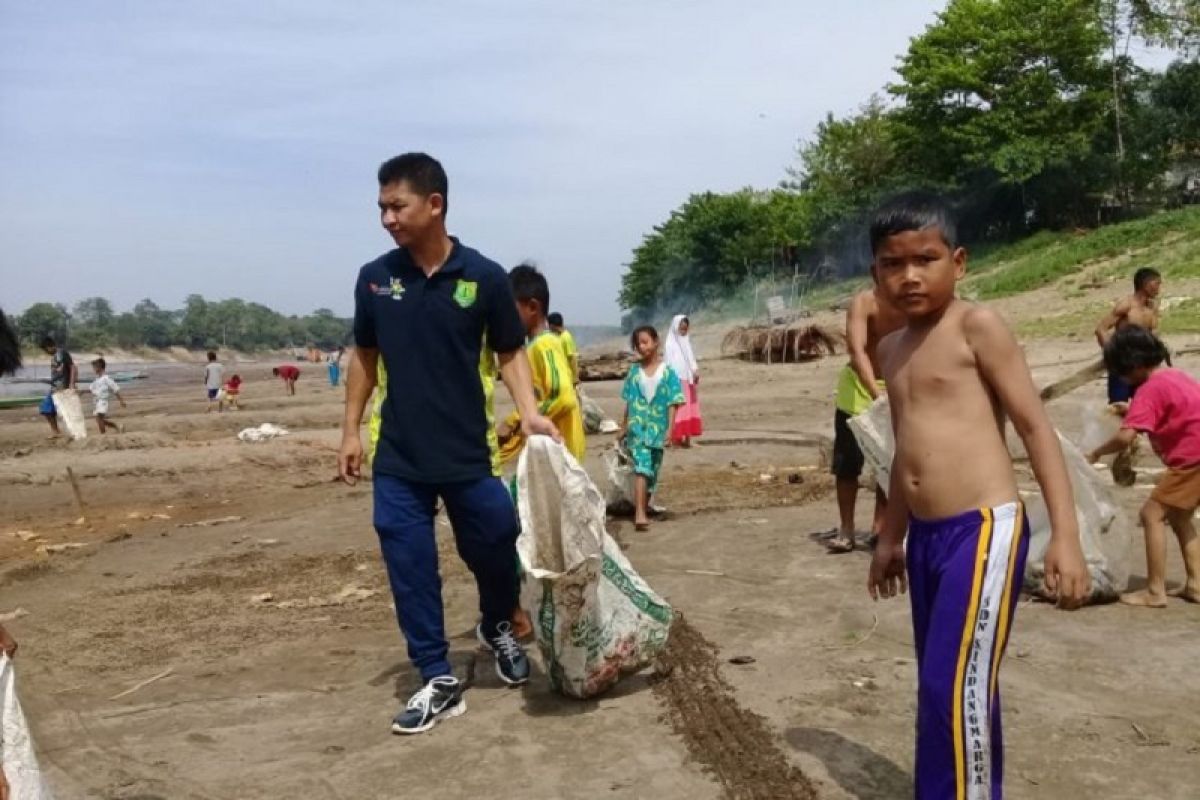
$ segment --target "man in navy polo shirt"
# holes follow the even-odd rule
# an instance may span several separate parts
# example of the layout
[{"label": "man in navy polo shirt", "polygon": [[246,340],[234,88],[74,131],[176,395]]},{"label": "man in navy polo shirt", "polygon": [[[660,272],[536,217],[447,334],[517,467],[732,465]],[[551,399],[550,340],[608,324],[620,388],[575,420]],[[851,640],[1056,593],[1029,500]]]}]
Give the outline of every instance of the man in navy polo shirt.
[{"label": "man in navy polo shirt", "polygon": [[448,660],[434,524],[437,500],[441,497],[453,527],[459,553],[477,580],[482,620],[476,631],[478,639],[494,653],[498,677],[512,686],[528,681],[529,663],[509,624],[518,602],[516,538],[519,529],[511,497],[500,482],[492,407],[496,366],[521,414],[523,432],[559,437],[554,425],[538,413],[528,362],[523,351],[525,335],[503,268],[446,234],[448,181],[440,162],[423,153],[408,153],[385,162],[378,171],[380,219],[398,247],[361,268],[355,288],[355,354],[350,363],[339,472],[349,484],[359,477],[364,452],[359,431],[364,409],[376,385],[380,358],[388,379],[380,404],[381,425],[373,461],[374,520],[410,659],[420,671],[424,684],[392,722],[394,733],[419,734],[466,710],[460,687]]}]

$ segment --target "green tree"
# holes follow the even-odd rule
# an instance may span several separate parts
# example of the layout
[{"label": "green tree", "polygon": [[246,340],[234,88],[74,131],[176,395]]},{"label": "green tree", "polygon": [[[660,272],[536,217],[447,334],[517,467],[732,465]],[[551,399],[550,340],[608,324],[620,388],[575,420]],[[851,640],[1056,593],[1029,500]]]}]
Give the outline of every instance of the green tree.
[{"label": "green tree", "polygon": [[1200,156],[1200,60],[1192,61],[1175,61],[1153,82],[1150,95],[1155,107],[1162,113],[1161,124],[1171,150],[1180,155]]},{"label": "green tree", "polygon": [[115,316],[111,303],[104,297],[91,297],[77,303],[74,310],[74,319],[79,325],[105,329],[113,323]]},{"label": "green tree", "polygon": [[346,343],[350,332],[350,325],[348,320],[338,318],[331,309],[321,308],[316,310],[306,318],[307,337],[308,341],[323,349],[335,348]]},{"label": "green tree", "polygon": [[47,335],[53,336],[61,344],[66,344],[69,321],[69,315],[64,305],[39,302],[26,309],[19,319],[18,328],[20,339],[32,346],[39,346],[42,338]]},{"label": "green tree", "polygon": [[1100,55],[1107,40],[1093,0],[951,0],[936,22],[913,40],[897,71],[902,81],[889,88],[905,105],[896,113],[898,145],[911,162],[912,173],[962,187],[981,173],[988,179],[1025,190],[1033,178],[1051,171],[1070,177],[1073,166],[1088,162],[1098,130],[1104,125],[1111,92]]},{"label": "green tree", "polygon": [[807,224],[822,230],[849,214],[877,202],[885,191],[904,182],[900,161],[895,125],[882,97],[873,94],[854,116],[839,119],[830,114],[819,124],[812,139],[802,141],[798,148],[798,164],[788,169],[784,187],[808,195],[808,207],[813,211]]},{"label": "green tree", "polygon": [[177,327],[172,312],[162,309],[150,299],[144,299],[135,305],[132,311],[132,315],[140,332],[140,338],[138,344],[156,348],[162,348],[178,343],[177,334]]},{"label": "green tree", "polygon": [[179,331],[180,343],[185,347],[197,349],[215,347],[220,343],[219,330],[214,331],[208,303],[200,294],[190,294],[186,299],[179,325]]}]

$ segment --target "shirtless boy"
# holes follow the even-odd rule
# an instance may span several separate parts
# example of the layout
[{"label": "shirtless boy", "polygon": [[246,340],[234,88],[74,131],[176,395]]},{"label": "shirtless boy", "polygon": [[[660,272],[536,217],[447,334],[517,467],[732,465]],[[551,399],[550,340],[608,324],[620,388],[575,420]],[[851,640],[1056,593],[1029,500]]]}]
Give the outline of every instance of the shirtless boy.
[{"label": "shirtless boy", "polygon": [[[1117,301],[1112,310],[1101,319],[1094,333],[1102,351],[1115,332],[1131,325],[1145,328],[1153,333],[1157,331],[1159,324],[1158,298],[1161,291],[1162,277],[1154,268],[1144,267],[1137,270],[1134,276],[1134,294]],[[1134,389],[1118,376],[1108,372],[1108,404],[1126,404],[1132,397]]]},{"label": "shirtless boy", "polygon": [[[836,397],[835,434],[832,467],[836,482],[836,494],[840,519],[839,534],[828,544],[832,552],[852,552],[855,547],[855,508],[860,476],[864,466],[864,456],[848,424],[849,419],[867,410],[883,391],[876,351],[879,340],[905,325],[905,316],[884,297],[877,282],[874,287],[860,292],[854,296],[847,312],[847,344],[851,362],[840,373]],[[887,498],[877,486],[872,534],[877,536],[882,527]]]},{"label": "shirtless boy", "polygon": [[994,311],[955,298],[955,286],[965,273],[966,251],[959,246],[950,210],[935,195],[909,194],[897,198],[877,212],[870,230],[876,278],[885,296],[905,314],[907,325],[879,342],[878,357],[887,383],[896,443],[885,522],[870,568],[868,588],[873,598],[894,596],[910,583],[918,677],[915,797],[919,800],[984,800],[1002,797],[1002,740],[997,676],[1021,587],[1029,535],[1004,434],[1005,418],[1011,419],[1027,450],[1047,505],[1052,531],[1045,557],[1046,586],[1063,608],[1077,607],[1089,593],[1089,579],[1080,546],[1072,491],[1059,442],[1041,403],[1021,351],[1010,330]]}]

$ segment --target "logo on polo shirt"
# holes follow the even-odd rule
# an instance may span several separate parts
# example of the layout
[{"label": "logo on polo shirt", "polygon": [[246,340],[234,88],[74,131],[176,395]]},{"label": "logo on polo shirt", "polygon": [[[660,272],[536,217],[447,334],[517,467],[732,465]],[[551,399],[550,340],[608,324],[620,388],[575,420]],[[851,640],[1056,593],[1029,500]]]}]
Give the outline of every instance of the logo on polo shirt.
[{"label": "logo on polo shirt", "polygon": [[401,279],[392,277],[388,286],[382,286],[373,282],[368,284],[369,290],[377,296],[386,297],[390,296],[393,300],[401,300],[405,292],[405,288],[402,283]]},{"label": "logo on polo shirt", "polygon": [[458,280],[454,294],[454,300],[464,309],[469,308],[476,302],[478,285],[477,282],[463,280]]}]

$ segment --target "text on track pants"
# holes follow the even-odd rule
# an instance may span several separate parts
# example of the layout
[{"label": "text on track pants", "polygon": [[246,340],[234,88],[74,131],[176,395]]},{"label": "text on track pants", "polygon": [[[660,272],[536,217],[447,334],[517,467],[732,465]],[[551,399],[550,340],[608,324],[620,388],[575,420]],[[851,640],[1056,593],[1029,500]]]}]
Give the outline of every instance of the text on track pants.
[{"label": "text on track pants", "polygon": [[443,498],[452,527],[458,552],[476,579],[484,628],[489,631],[510,618],[518,603],[519,581],[516,568],[517,517],[511,498],[498,478],[438,485],[418,483],[378,473],[374,477],[374,520],[393,595],[399,624],[406,639],[409,657],[425,681],[451,674],[445,630],[434,520],[437,497]]},{"label": "text on track pants", "polygon": [[1020,504],[1012,503],[936,521],[911,520],[906,550],[919,681],[918,696],[915,795],[919,800],[1002,800],[1003,754],[998,673],[1020,592],[1029,542],[1028,524]]}]

